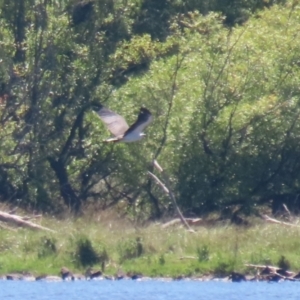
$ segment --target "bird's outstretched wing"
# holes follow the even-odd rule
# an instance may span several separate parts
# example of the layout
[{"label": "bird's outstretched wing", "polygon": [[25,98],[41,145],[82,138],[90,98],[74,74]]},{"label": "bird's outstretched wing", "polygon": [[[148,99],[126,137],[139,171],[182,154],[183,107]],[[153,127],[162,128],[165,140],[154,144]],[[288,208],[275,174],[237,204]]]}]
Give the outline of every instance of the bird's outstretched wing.
[{"label": "bird's outstretched wing", "polygon": [[135,131],[135,132],[139,134],[142,133],[145,128],[151,123],[153,119],[152,115],[149,110],[143,107],[140,110],[140,112],[137,119],[135,123],[131,125],[127,131],[125,132],[124,136],[131,133]]},{"label": "bird's outstretched wing", "polygon": [[116,113],[104,107],[101,107],[97,112],[101,119],[106,125],[108,129],[113,135],[117,137],[122,135],[126,132],[129,127],[127,123],[123,117]]}]

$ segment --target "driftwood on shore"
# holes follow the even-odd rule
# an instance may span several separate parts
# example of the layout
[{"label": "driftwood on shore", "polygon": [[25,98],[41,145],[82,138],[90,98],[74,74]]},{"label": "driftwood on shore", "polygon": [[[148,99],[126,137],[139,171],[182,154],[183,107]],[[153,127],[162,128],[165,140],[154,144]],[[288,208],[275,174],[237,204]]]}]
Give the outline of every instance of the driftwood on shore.
[{"label": "driftwood on shore", "polygon": [[257,278],[260,279],[265,279],[273,281],[285,280],[290,281],[299,281],[299,273],[295,275],[295,272],[290,271],[280,267],[275,266],[263,265],[249,264],[245,264],[245,266],[257,269],[258,273],[257,274]]},{"label": "driftwood on shore", "polygon": [[271,272],[276,272],[282,268],[275,266],[265,265],[249,264],[245,264],[245,266],[258,269],[263,270],[267,269]]},{"label": "driftwood on shore", "polygon": [[31,222],[19,216],[10,214],[2,211],[0,211],[0,221],[7,223],[13,224],[18,226],[25,227],[35,230],[42,230],[51,232],[55,232],[54,231],[48,228]]}]

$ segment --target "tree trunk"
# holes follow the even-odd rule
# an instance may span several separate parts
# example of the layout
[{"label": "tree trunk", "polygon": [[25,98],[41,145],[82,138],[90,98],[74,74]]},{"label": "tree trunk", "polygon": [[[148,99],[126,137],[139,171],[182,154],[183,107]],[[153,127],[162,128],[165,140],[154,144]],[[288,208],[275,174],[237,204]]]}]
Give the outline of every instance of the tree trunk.
[{"label": "tree trunk", "polygon": [[17,8],[15,23],[15,37],[16,49],[15,56],[14,58],[16,62],[23,62],[25,59],[25,50],[22,48],[24,47],[23,43],[25,39],[25,28],[26,30],[25,21],[25,6],[24,1],[19,1]]},{"label": "tree trunk", "polygon": [[53,169],[59,182],[61,196],[63,197],[65,204],[73,211],[71,212],[79,213],[81,206],[81,202],[79,198],[76,194],[71,185],[69,181],[67,172],[65,167],[63,163],[59,160],[58,161],[51,157],[48,157],[48,160],[52,169]]},{"label": "tree trunk", "polygon": [[150,180],[149,180],[146,187],[146,191],[148,195],[150,200],[151,200],[153,206],[153,210],[152,217],[154,219],[159,219],[161,216],[161,211],[159,205],[158,199],[154,196],[151,189],[152,189],[152,184]]}]

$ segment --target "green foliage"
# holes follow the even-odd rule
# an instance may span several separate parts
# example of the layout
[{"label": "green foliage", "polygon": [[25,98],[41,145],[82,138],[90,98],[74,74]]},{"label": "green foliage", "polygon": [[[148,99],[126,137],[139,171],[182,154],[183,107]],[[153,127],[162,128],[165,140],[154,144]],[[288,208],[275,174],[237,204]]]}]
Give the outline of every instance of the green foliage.
[{"label": "green foliage", "polygon": [[198,260],[199,262],[208,261],[209,259],[209,249],[207,245],[203,245],[202,247],[197,247],[197,252]]},{"label": "green foliage", "polygon": [[[222,203],[233,203],[240,199],[251,200],[251,206],[258,192],[262,198],[275,193],[283,194],[291,190],[285,185],[287,173],[284,164],[294,164],[298,151],[294,147],[295,152],[290,148],[293,138],[297,139],[298,133],[296,122],[298,115],[298,103],[297,99],[298,87],[293,82],[298,71],[293,66],[293,60],[298,58],[298,46],[288,38],[294,34],[285,32],[291,27],[277,27],[277,18],[273,18],[273,10],[272,15],[267,13],[264,18],[268,23],[268,27],[274,24],[274,35],[277,31],[276,45],[271,41],[264,40],[265,32],[261,22],[253,21],[247,29],[239,28],[225,45],[227,51],[220,49],[220,54],[205,58],[208,67],[204,73],[204,88],[197,114],[191,123],[190,144],[184,149],[182,166],[179,171],[179,175],[182,179],[182,200],[191,202],[186,206],[193,206],[192,199],[199,208],[204,204],[204,209],[209,210]],[[292,51],[293,59],[281,57],[283,53]],[[256,39],[248,44],[252,29]],[[219,199],[217,204],[213,199]],[[295,185],[294,193],[298,189]],[[283,16],[280,22],[284,22]],[[280,121],[284,118],[285,122]]]},{"label": "green foliage", "polygon": [[226,276],[234,270],[233,266],[230,263],[226,262],[222,262],[222,261],[218,263],[213,271],[213,273],[217,275],[217,276],[224,277]]},{"label": "green foliage", "polygon": [[40,245],[38,251],[38,256],[39,258],[44,257],[51,255],[52,255],[56,254],[57,250],[56,242],[57,242],[55,238],[42,237],[40,241]]},{"label": "green foliage", "polygon": [[121,264],[126,260],[127,260],[139,257],[143,254],[143,246],[142,242],[140,238],[137,238],[133,240],[130,239],[119,242],[118,246],[119,260]]},{"label": "green foliage", "polygon": [[164,265],[166,262],[164,255],[162,254],[159,258],[159,263],[160,265]]},{"label": "green foliage", "polygon": [[74,256],[75,256],[76,264],[83,267],[92,266],[98,263],[105,263],[108,259],[108,255],[104,246],[99,252],[95,250],[90,239],[84,236],[81,236],[76,242]]},{"label": "green foliage", "polygon": [[[150,70],[141,78],[133,78],[115,93],[113,103],[136,101],[136,103],[146,102],[155,115],[155,125],[149,129],[150,142],[143,152],[143,157],[159,158],[169,169],[181,206],[199,213],[207,212],[231,205],[242,204],[245,212],[258,203],[264,203],[278,195],[294,195],[294,200],[298,191],[298,178],[296,174],[298,158],[298,104],[299,88],[295,80],[298,76],[298,69],[295,64],[298,60],[300,45],[293,40],[298,31],[297,12],[277,7],[260,14],[260,18],[250,20],[246,27],[240,27],[229,31],[222,27],[222,20],[219,15],[213,14],[203,17],[198,14],[189,15],[188,19],[182,23],[190,22],[183,33],[174,25],[177,36],[178,53],[170,57],[153,61]],[[130,173],[129,178],[124,178],[126,183],[139,182],[138,186],[144,185],[145,178],[141,175],[144,162],[139,165],[136,161],[140,151],[131,150],[131,156],[125,156],[123,151],[118,154],[122,158],[119,169]],[[149,195],[157,194],[156,187],[144,191]],[[271,27],[274,39],[267,39]],[[299,209],[299,202],[293,204],[295,210]],[[166,205],[168,200],[164,199]]]},{"label": "green foliage", "polygon": [[[153,171],[150,161],[157,158],[170,176],[172,187],[182,209],[203,213],[239,204],[246,213],[256,206],[273,200],[273,209],[282,204],[281,196],[297,211],[300,207],[298,201],[293,200],[299,192],[299,89],[298,85],[299,69],[299,9],[296,1],[167,1],[145,0],[117,1],[14,1],[2,0],[0,4],[1,17],[0,22],[0,127],[0,197],[2,201],[10,201],[28,208],[58,213],[67,209],[80,214],[83,205],[98,201],[100,209],[115,205],[136,221],[159,217],[173,210],[169,200],[149,178],[146,171]],[[93,102],[100,102],[125,116],[129,123],[134,122],[139,106],[146,105],[153,112],[154,120],[143,142],[130,145],[105,145],[100,142],[107,131],[90,108]],[[245,26],[227,27],[223,25],[241,24]],[[268,6],[270,10],[258,10]]]}]

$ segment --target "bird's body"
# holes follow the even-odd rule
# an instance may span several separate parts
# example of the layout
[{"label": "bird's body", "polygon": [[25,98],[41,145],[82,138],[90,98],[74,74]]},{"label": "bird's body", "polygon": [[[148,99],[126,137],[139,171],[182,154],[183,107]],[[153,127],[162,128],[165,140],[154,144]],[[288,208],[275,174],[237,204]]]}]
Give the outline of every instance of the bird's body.
[{"label": "bird's body", "polygon": [[101,105],[94,107],[94,109],[98,114],[101,119],[105,124],[110,132],[115,136],[104,141],[108,143],[111,142],[123,142],[127,143],[134,142],[141,140],[145,135],[143,131],[152,121],[152,116],[149,110],[142,107],[138,116],[136,122],[129,127],[127,123],[123,117],[116,113],[106,108]]}]

